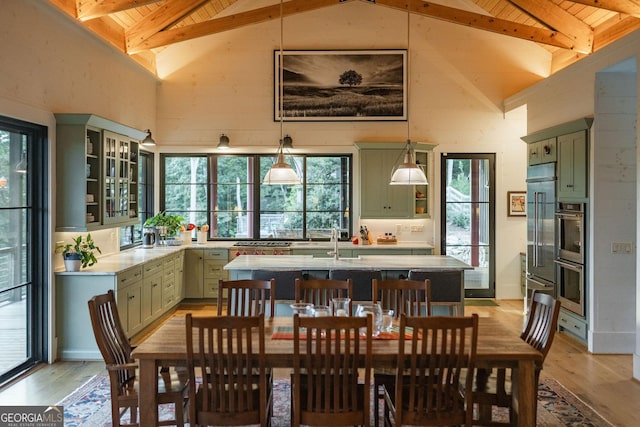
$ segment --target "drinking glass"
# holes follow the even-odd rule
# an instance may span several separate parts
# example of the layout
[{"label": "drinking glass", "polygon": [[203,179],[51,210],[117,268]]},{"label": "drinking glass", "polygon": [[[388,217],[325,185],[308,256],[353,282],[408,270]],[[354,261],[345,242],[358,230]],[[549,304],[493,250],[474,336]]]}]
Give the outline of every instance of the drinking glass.
[{"label": "drinking glass", "polygon": [[384,309],[386,310],[382,310],[382,331],[387,332],[391,332],[393,324],[393,321],[394,311],[390,309]]},{"label": "drinking glass", "polygon": [[356,311],[356,316],[361,317],[365,317],[370,314],[374,315],[373,316],[373,327],[372,336],[378,336],[381,330],[383,318],[382,315],[382,311],[381,307],[379,303],[365,303],[359,305]]},{"label": "drinking glass", "polygon": [[321,305],[317,305],[313,307],[314,315],[316,317],[325,317],[330,315],[330,310],[328,306]]},{"label": "drinking glass", "polygon": [[289,305],[293,309],[293,314],[299,314],[300,317],[312,317],[313,315],[313,305],[309,303],[294,303]]},{"label": "drinking glass", "polygon": [[343,298],[332,298],[332,308],[334,316],[343,317],[349,316],[349,306],[351,299],[347,297]]}]

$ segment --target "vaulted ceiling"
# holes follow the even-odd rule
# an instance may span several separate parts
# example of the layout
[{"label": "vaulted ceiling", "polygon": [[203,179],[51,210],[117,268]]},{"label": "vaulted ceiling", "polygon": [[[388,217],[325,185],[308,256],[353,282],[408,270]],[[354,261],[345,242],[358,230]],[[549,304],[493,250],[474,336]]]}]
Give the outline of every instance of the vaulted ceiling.
[{"label": "vaulted ceiling", "polygon": [[[463,9],[442,5],[451,3],[443,0],[438,3],[419,0],[284,0],[282,8],[283,17],[349,2],[363,2],[375,7],[384,7],[407,11],[407,6],[413,14],[526,40],[540,45],[551,52],[553,73],[587,56],[640,27],[640,1],[633,0],[467,0],[468,8]],[[179,42],[212,34],[221,33],[241,27],[280,18],[281,6],[279,1],[273,0],[272,4],[250,0],[48,0],[80,23],[155,74],[155,52],[160,48]],[[224,10],[237,3],[235,9],[243,12],[231,13]],[[256,2],[267,6],[255,7]]]}]

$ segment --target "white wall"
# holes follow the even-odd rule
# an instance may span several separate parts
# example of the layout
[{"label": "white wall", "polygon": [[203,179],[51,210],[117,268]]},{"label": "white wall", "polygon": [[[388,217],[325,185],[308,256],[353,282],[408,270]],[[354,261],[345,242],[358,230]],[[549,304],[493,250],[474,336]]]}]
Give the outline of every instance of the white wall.
[{"label": "white wall", "polygon": [[590,177],[590,216],[598,221],[589,228],[594,235],[587,248],[590,266],[587,294],[597,301],[590,301],[592,308],[588,315],[589,327],[588,350],[598,353],[630,353],[635,347],[634,364],[634,376],[640,379],[640,350],[637,342],[640,335],[640,313],[637,307],[639,285],[636,271],[638,255],[635,260],[609,253],[612,241],[631,241],[637,254],[637,206],[633,205],[638,193],[636,165],[630,165],[629,161],[637,158],[637,84],[613,84],[614,80],[627,81],[629,76],[621,73],[612,78],[601,74],[596,80],[597,73],[610,69],[620,69],[619,64],[630,61],[634,64],[632,74],[637,70],[637,58],[640,51],[640,32],[635,32],[505,101],[506,109],[527,104],[528,112],[528,133],[587,116],[595,116],[592,131]]},{"label": "white wall", "polygon": [[[412,15],[409,69],[409,98],[410,136],[412,140],[439,144],[435,151],[431,189],[433,193],[432,220],[421,220],[425,225],[425,233],[403,233],[400,239],[428,241],[439,249],[439,170],[440,154],[446,152],[484,152],[497,154],[496,207],[497,253],[497,298],[521,298],[519,253],[525,249],[526,227],[525,218],[507,218],[506,213],[506,191],[525,190],[526,146],[520,139],[526,132],[524,113],[502,114],[502,99],[540,79],[544,71],[538,64],[549,64],[549,53],[534,44]],[[273,51],[279,49],[280,21],[264,23],[167,47],[158,54],[157,65],[163,79],[158,94],[158,132],[159,150],[188,150],[213,151],[221,133],[226,133],[237,151],[274,151],[280,136],[279,123],[273,121],[274,73]],[[284,18],[284,49],[382,49],[407,47],[407,18],[405,13],[362,2],[351,2]],[[357,153],[352,149],[355,141],[404,141],[407,136],[407,122],[284,122],[284,132],[292,135],[296,149],[355,153],[355,188],[357,188]],[[397,224],[408,221],[365,221],[375,232],[394,231]],[[354,191],[354,209],[358,207],[359,195]]]}]

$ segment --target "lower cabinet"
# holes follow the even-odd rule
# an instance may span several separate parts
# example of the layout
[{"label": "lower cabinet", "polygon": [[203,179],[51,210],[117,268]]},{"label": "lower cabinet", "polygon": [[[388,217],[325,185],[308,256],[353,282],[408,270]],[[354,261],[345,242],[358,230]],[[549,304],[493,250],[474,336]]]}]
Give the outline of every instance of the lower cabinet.
[{"label": "lower cabinet", "polygon": [[185,298],[217,298],[218,284],[220,279],[227,280],[229,276],[224,267],[228,262],[228,251],[226,248],[212,249],[186,249],[184,266],[185,270],[184,277],[185,283],[184,287],[185,293]]},{"label": "lower cabinet", "polygon": [[154,320],[163,313],[162,292],[163,259],[160,259],[148,262],[143,265],[142,300],[143,322],[147,324]]},{"label": "lower cabinet", "polygon": [[566,310],[561,307],[558,320],[558,326],[560,331],[569,333],[583,342],[587,343],[587,323],[585,319]]}]

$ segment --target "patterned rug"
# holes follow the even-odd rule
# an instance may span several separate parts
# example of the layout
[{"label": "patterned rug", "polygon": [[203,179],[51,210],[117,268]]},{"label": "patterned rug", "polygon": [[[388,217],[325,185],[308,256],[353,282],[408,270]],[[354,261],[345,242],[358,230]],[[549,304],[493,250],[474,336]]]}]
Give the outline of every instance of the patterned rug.
[{"label": "patterned rug", "polygon": [[[591,408],[556,381],[549,379],[545,379],[540,383],[538,397],[539,402],[537,412],[538,426],[608,427],[612,426]],[[65,426],[70,427],[104,427],[111,426],[111,419],[109,381],[107,375],[96,375],[57,404],[64,406]],[[274,386],[274,417],[272,421],[272,427],[290,427],[290,383],[286,380],[276,380]],[[160,419],[171,419],[173,412],[171,405],[164,405],[160,410]],[[506,410],[496,409],[493,416],[506,420],[507,416]]]}]

